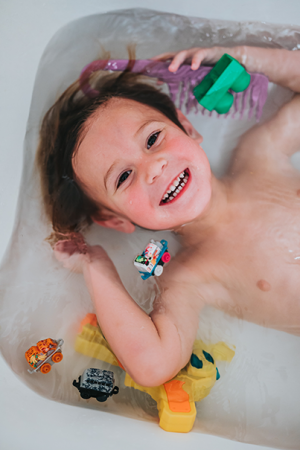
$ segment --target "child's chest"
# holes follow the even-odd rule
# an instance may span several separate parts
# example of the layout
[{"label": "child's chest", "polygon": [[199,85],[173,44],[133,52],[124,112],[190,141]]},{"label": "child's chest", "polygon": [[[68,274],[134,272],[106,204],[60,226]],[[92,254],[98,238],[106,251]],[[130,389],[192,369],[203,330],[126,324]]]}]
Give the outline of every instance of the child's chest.
[{"label": "child's chest", "polygon": [[[300,184],[296,179],[286,183],[265,183],[258,189],[250,191],[242,203],[237,202],[233,207],[231,213],[231,220],[221,226],[209,242],[202,248],[202,252],[206,254],[206,259],[214,281],[218,280],[225,288],[229,295],[224,297],[223,308],[230,313],[260,324],[277,328],[300,334]],[[219,304],[218,307],[223,300],[218,299]]]}]

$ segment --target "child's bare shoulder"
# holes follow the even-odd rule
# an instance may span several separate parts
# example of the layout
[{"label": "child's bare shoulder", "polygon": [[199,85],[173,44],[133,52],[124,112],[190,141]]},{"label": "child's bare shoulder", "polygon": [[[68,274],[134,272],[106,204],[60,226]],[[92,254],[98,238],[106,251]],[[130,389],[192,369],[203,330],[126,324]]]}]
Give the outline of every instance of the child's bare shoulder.
[{"label": "child's bare shoulder", "polygon": [[293,99],[280,108],[276,114],[267,121],[252,128],[242,136],[238,145],[233,154],[230,170],[230,174],[237,174],[248,170],[255,171],[257,174],[264,173],[267,165],[268,172],[273,174],[282,173],[287,170],[292,170],[289,158],[300,149],[299,125],[300,123],[300,95],[295,95]]}]

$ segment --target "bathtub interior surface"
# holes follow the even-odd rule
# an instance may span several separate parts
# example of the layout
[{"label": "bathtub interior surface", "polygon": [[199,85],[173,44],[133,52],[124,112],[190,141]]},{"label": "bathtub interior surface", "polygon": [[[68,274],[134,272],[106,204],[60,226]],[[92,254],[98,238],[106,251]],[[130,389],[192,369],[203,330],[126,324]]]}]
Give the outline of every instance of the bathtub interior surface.
[{"label": "bathtub interior surface", "polygon": [[[179,49],[196,45],[201,40],[202,45],[210,45],[221,41],[226,45],[234,42],[265,43],[264,36],[268,37],[267,45],[294,48],[300,45],[299,28],[288,32],[280,26],[241,24],[183,18],[144,11],[135,11],[135,21],[127,12],[85,18],[64,28],[54,37],[43,55],[36,80],[27,128],[22,185],[13,239],[3,261],[1,273],[1,352],[13,370],[31,389],[44,396],[71,405],[77,405],[110,413],[156,423],[156,406],[151,399],[136,391],[121,388],[120,394],[103,405],[80,400],[71,382],[87,367],[110,368],[105,364],[75,353],[74,341],[81,318],[93,309],[81,276],[68,273],[55,262],[48,245],[43,240],[51,231],[42,211],[38,178],[33,165],[41,117],[54,100],[78,75],[84,65],[97,57],[100,41],[114,58],[126,58],[126,43],[137,40],[137,57],[146,58],[163,51]],[[220,365],[221,378],[209,396],[197,406],[198,414],[194,430],[240,441],[282,448],[295,448],[300,441],[299,426],[300,411],[297,398],[299,391],[299,338],[230,318],[222,313],[207,309],[202,316],[198,336],[211,343],[221,340],[236,346],[236,355],[231,365]],[[108,251],[115,263],[126,286],[133,296],[149,311],[152,299],[154,281],[144,284],[133,266],[127,264],[128,256],[131,260],[154,234],[141,230],[130,237],[93,227],[86,234],[88,241],[101,243]],[[204,135],[204,148],[216,173],[221,174],[225,169],[230,153],[240,135],[254,124],[254,120],[236,120],[189,114],[189,118]],[[64,361],[46,377],[29,375],[23,353],[40,339],[48,336],[65,338]],[[270,85],[269,98],[264,110],[263,121],[290,95],[286,90]],[[174,255],[180,245],[172,234],[155,232],[155,238],[166,238]],[[121,369],[114,368],[118,386],[122,386],[123,376]],[[296,154],[295,165],[300,164]],[[216,126],[218,130],[217,140],[215,136]],[[112,421],[114,415],[108,414]]]}]

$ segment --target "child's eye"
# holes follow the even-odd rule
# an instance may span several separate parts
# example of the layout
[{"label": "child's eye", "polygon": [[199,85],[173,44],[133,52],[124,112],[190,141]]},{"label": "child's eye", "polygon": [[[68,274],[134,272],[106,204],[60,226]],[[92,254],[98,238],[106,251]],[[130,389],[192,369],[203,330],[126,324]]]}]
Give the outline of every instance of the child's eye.
[{"label": "child's eye", "polygon": [[155,133],[150,136],[147,142],[147,149],[149,149],[153,146],[157,139],[160,133],[160,131]]},{"label": "child's eye", "polygon": [[130,170],[123,172],[120,177],[117,184],[117,190],[121,184],[128,178],[132,171]]}]

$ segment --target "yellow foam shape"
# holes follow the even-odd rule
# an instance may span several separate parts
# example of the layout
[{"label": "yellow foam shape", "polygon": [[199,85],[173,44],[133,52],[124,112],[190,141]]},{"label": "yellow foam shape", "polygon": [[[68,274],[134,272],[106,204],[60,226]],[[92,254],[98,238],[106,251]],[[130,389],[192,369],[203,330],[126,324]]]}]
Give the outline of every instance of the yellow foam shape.
[{"label": "yellow foam shape", "polygon": [[184,380],[185,382],[183,388],[189,396],[191,402],[199,401],[206,397],[210,392],[211,388],[215,385],[216,377],[217,376],[198,379],[192,379],[186,376],[179,373],[177,377],[180,380]]},{"label": "yellow foam shape", "polygon": [[215,360],[220,361],[224,361],[231,362],[235,354],[235,351],[229,347],[226,343],[222,342],[222,341],[215,344],[205,344],[202,340],[198,340],[194,342],[193,352],[197,354],[203,350],[204,350],[209,353],[213,356]]},{"label": "yellow foam shape", "polygon": [[169,404],[167,400],[159,399],[161,400],[157,403],[159,418],[160,419],[159,424],[162,429],[169,432],[175,432],[186,433],[192,430],[196,417],[197,412],[194,402],[189,402],[191,408],[190,412],[174,412],[170,410]]},{"label": "yellow foam shape", "polygon": [[[217,371],[215,362],[213,363],[205,358],[203,350],[213,356],[214,360],[221,360],[230,362],[235,354],[224,342],[209,345],[199,340],[194,342],[193,352],[202,363],[202,368],[197,368],[192,366],[191,361],[171,380],[163,385],[156,387],[146,387],[139,385],[126,373],[124,385],[139,390],[148,394],[156,401],[158,410],[159,420],[160,427],[166,431],[177,432],[188,432],[192,429],[196,416],[196,411],[195,402],[201,400],[207,396],[215,383]],[[80,334],[76,337],[75,350],[88,356],[102,360],[116,366],[119,366],[117,359],[103,336],[99,326],[95,326],[96,320],[95,315],[89,314],[84,320]]]},{"label": "yellow foam shape", "polygon": [[128,373],[126,373],[125,380],[124,382],[125,386],[134,388],[148,394],[156,401],[157,405],[158,412],[159,418],[159,423],[160,427],[166,431],[173,432],[189,432],[193,427],[197,411],[194,402],[190,401],[190,412],[186,413],[178,412],[171,411],[168,400],[167,394],[164,385],[156,387],[145,387],[138,384],[132,379]]},{"label": "yellow foam shape", "polygon": [[210,392],[216,381],[216,363],[212,364],[211,362],[207,361],[203,354],[203,350],[213,355],[215,360],[224,360],[230,362],[235,354],[233,350],[228,347],[223,341],[216,344],[206,345],[201,339],[194,342],[193,353],[201,360],[203,365],[201,369],[192,366],[191,362],[177,374],[177,378],[185,381],[183,388],[189,395],[191,401],[199,401],[206,397]]},{"label": "yellow foam shape", "polygon": [[119,366],[118,362],[115,356],[108,346],[107,341],[103,337],[99,328],[94,327],[90,324],[86,324],[83,328],[81,333],[76,337],[75,346],[76,351],[85,355],[98,359],[116,366]]}]

